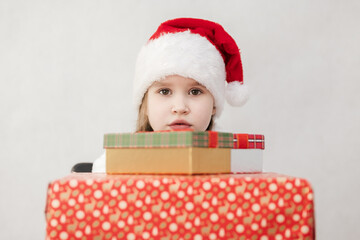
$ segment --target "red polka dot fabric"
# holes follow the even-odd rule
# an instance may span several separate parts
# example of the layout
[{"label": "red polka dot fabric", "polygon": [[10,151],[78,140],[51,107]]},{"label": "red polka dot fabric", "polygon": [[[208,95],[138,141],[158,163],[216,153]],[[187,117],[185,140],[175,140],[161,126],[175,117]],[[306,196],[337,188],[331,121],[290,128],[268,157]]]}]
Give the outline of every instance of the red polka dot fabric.
[{"label": "red polka dot fabric", "polygon": [[59,239],[63,240],[72,239],[129,239],[192,239],[196,240],[205,239],[258,239],[262,240],[299,239],[314,239],[314,221],[313,194],[310,184],[306,180],[273,173],[181,176],[169,175],[122,175],[86,174],[76,173],[50,183],[47,196],[46,217],[47,222],[46,239]]}]

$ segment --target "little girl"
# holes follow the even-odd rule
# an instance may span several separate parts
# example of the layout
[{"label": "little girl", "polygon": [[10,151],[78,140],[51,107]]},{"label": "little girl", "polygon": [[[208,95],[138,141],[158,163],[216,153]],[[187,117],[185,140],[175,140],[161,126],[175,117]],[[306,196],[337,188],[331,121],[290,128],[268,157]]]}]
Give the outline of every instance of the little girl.
[{"label": "little girl", "polygon": [[[188,18],[180,18],[163,22],[139,53],[136,65],[133,96],[135,106],[138,112],[138,117],[136,131],[149,131],[191,129],[195,131],[212,130],[214,118],[219,117],[222,111],[225,99],[233,106],[240,106],[247,101],[247,89],[243,82],[243,74],[239,50],[234,40],[219,24],[207,20]],[[93,172],[105,172],[105,153],[93,163]]]}]

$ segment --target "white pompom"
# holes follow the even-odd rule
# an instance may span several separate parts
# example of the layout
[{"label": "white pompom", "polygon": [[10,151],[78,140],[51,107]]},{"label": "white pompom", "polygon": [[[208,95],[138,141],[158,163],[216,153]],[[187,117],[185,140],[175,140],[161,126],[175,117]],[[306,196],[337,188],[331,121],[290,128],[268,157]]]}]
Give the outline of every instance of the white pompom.
[{"label": "white pompom", "polygon": [[226,89],[225,96],[228,103],[233,106],[241,106],[245,104],[248,99],[249,95],[248,94],[248,90],[247,86],[237,81],[234,81],[227,84]]}]

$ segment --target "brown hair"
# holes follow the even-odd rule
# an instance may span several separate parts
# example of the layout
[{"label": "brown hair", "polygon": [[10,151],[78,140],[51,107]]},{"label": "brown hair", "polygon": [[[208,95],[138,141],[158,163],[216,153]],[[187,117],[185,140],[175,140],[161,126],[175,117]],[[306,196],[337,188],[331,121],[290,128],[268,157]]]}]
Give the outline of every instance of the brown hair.
[{"label": "brown hair", "polygon": [[[136,127],[136,132],[143,131],[153,131],[153,129],[150,124],[147,114],[147,100],[148,92],[146,92],[143,97],[142,102],[139,108],[138,115],[138,117]],[[212,130],[213,124],[213,116],[211,116],[210,122],[206,130],[207,131],[208,131]]]},{"label": "brown hair", "polygon": [[147,114],[147,100],[148,92],[146,92],[142,100],[140,107],[139,106],[138,117],[136,127],[136,132],[143,131],[153,131],[153,130],[149,122],[149,120]]}]

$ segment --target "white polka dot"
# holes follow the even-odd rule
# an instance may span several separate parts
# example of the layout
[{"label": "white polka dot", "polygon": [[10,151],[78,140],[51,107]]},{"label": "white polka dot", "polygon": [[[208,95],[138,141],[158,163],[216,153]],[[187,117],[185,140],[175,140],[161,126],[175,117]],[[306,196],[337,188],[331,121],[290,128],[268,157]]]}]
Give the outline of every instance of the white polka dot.
[{"label": "white polka dot", "polygon": [[244,199],[248,200],[249,199],[251,198],[251,194],[249,192],[245,192],[247,193],[244,193]]},{"label": "white polka dot", "polygon": [[266,236],[262,236],[261,235],[260,240],[267,240],[270,239]]},{"label": "white polka dot", "polygon": [[187,189],[187,193],[188,195],[192,195],[193,193],[193,189],[190,185]]},{"label": "white polka dot", "polygon": [[145,239],[149,239],[150,237],[150,233],[148,232],[143,232],[142,236],[144,240]]},{"label": "white polka dot", "polygon": [[127,240],[135,240],[136,238],[135,234],[134,233],[130,233],[128,234],[127,235]]},{"label": "white polka dot", "polygon": [[154,180],[153,185],[155,187],[159,187],[160,185],[160,181],[158,180]]},{"label": "white polka dot", "polygon": [[283,239],[282,235],[278,234],[276,235],[275,236],[275,240],[282,240]]},{"label": "white polka dot", "polygon": [[251,225],[251,229],[254,231],[257,231],[259,227],[258,224],[254,223]]},{"label": "white polka dot", "polygon": [[234,219],[234,214],[230,212],[229,213],[228,212],[226,216],[227,218],[227,219],[231,221],[232,220]]},{"label": "white polka dot", "polygon": [[279,224],[280,223],[284,222],[285,219],[283,215],[279,214],[278,216],[277,214],[276,220]]},{"label": "white polka dot", "polygon": [[175,215],[176,214],[176,210],[174,206],[171,207],[169,213],[170,211],[170,215]]},{"label": "white polka dot", "polygon": [[300,219],[300,215],[296,214],[293,215],[293,220],[295,221],[299,221]]},{"label": "white polka dot", "polygon": [[56,227],[58,225],[58,221],[56,219],[52,219],[50,222],[50,224],[52,227]]},{"label": "white polka dot", "polygon": [[213,206],[216,206],[218,202],[216,197],[213,197],[211,203]]},{"label": "white polka dot", "polygon": [[61,240],[64,240],[68,239],[68,234],[65,232],[61,232],[60,235],[59,234]]},{"label": "white polka dot", "polygon": [[97,190],[94,192],[94,196],[96,199],[100,199],[101,198],[103,194],[101,190]]},{"label": "white polka dot", "polygon": [[145,212],[143,215],[144,220],[148,221],[151,220],[152,216],[153,215],[149,212]]},{"label": "white polka dot", "polygon": [[254,197],[255,196],[258,196],[259,194],[259,189],[257,188],[255,188],[253,192]]},{"label": "white polka dot", "polygon": [[260,205],[256,203],[252,205],[252,208],[253,212],[258,212],[260,209]]},{"label": "white polka dot", "polygon": [[172,233],[173,232],[177,231],[178,227],[176,223],[172,223],[169,225],[169,229]]},{"label": "white polka dot", "polygon": [[160,213],[160,217],[163,219],[165,219],[167,216],[167,212],[163,211]]},{"label": "white polka dot", "polygon": [[75,206],[76,202],[75,199],[71,198],[71,200],[70,198],[68,202],[69,206]]},{"label": "white polka dot", "polygon": [[140,200],[138,200],[135,202],[135,206],[138,208],[140,208],[143,204],[144,203]]},{"label": "white polka dot", "polygon": [[222,181],[221,181],[219,185],[220,188],[223,189],[226,187],[226,182]]},{"label": "white polka dot", "polygon": [[122,185],[120,189],[121,194],[122,193],[126,193],[126,186],[124,185]]},{"label": "white polka dot", "polygon": [[136,187],[139,189],[143,189],[145,186],[145,185],[144,181],[140,180],[139,179],[136,183]]},{"label": "white polka dot", "polygon": [[301,202],[302,198],[301,195],[297,194],[293,197],[294,202],[298,203]]},{"label": "white polka dot", "polygon": [[51,204],[51,205],[53,208],[57,208],[61,205],[60,204],[59,200],[55,199],[54,199]]},{"label": "white polka dot", "polygon": [[71,179],[69,183],[70,187],[74,188],[78,186],[78,181],[74,179],[72,179],[72,181]]},{"label": "white polka dot", "polygon": [[151,202],[151,198],[148,194],[145,198],[145,202],[146,204],[150,204]]},{"label": "white polka dot", "polygon": [[193,203],[189,202],[188,201],[185,205],[185,208],[189,211],[193,210],[194,206]]},{"label": "white polka dot", "polygon": [[295,181],[295,186],[300,186],[301,182],[300,179],[296,178]]},{"label": "white polka dot", "polygon": [[118,191],[116,189],[112,189],[114,190],[111,190],[110,194],[112,197],[116,197],[118,195]]},{"label": "white polka dot", "polygon": [[127,207],[127,202],[125,201],[120,201],[118,205],[120,209],[126,209]]},{"label": "white polka dot", "polygon": [[212,213],[210,216],[210,220],[213,222],[219,221],[218,220],[219,218],[217,214],[216,213]]},{"label": "white polka dot", "polygon": [[63,223],[67,222],[66,221],[66,217],[63,213],[60,218],[60,222]]},{"label": "white polka dot", "polygon": [[199,234],[197,234],[194,236],[194,240],[202,240],[202,236]]},{"label": "white polka dot", "polygon": [[185,228],[187,229],[191,229],[192,228],[192,224],[190,222],[186,222],[184,225]]},{"label": "white polka dot", "polygon": [[108,222],[103,222],[102,224],[102,228],[104,231],[108,231],[111,227],[110,223]]},{"label": "white polka dot", "polygon": [[162,181],[165,185],[166,184],[169,182],[168,178],[163,178]]},{"label": "white polka dot", "polygon": [[208,182],[204,182],[203,185],[203,189],[207,191],[211,189],[211,184]]},{"label": "white polka dot", "polygon": [[158,228],[156,227],[154,227],[152,231],[152,235],[155,236],[159,235],[158,234]]},{"label": "white polka dot", "polygon": [[277,191],[277,185],[274,183],[272,183],[269,185],[269,189],[272,193],[273,192]]},{"label": "white polka dot", "polygon": [[301,231],[304,235],[305,234],[309,233],[309,227],[305,225],[301,227]]},{"label": "white polka dot", "polygon": [[291,236],[291,232],[290,229],[286,229],[285,232],[285,237],[288,238]]},{"label": "white polka dot", "polygon": [[90,186],[92,185],[94,181],[92,180],[94,179],[87,179],[86,182],[87,185]]},{"label": "white polka dot", "polygon": [[270,203],[268,207],[270,211],[271,210],[274,210],[276,208],[276,204],[274,203]]},{"label": "white polka dot", "polygon": [[278,206],[281,207],[285,206],[284,205],[284,201],[283,198],[280,198],[278,202]]},{"label": "white polka dot", "polygon": [[198,217],[196,217],[194,221],[194,225],[197,226],[201,225],[200,224],[200,218]]},{"label": "white polka dot", "polygon": [[117,225],[118,225],[119,228],[123,228],[125,226],[125,222],[123,221],[119,221]]},{"label": "white polka dot", "polygon": [[292,183],[289,182],[285,184],[285,188],[288,190],[291,190],[293,186]]},{"label": "white polka dot", "polygon": [[313,195],[314,194],[310,193],[307,195],[307,199],[311,201],[312,199],[313,201]]},{"label": "white polka dot", "polygon": [[216,240],[217,236],[215,233],[210,233],[209,235],[209,239],[214,240]]},{"label": "white polka dot", "polygon": [[177,195],[179,198],[183,198],[185,195],[186,194],[182,191],[179,191],[177,194]]},{"label": "white polka dot", "polygon": [[242,209],[240,208],[238,208],[236,212],[236,216],[239,216],[237,217],[242,216]]},{"label": "white polka dot", "polygon": [[134,221],[133,216],[129,216],[127,220],[127,224],[130,225],[132,225]]},{"label": "white polka dot", "polygon": [[57,184],[54,184],[53,189],[54,192],[58,192],[59,190],[59,184],[55,183]]},{"label": "white polka dot", "polygon": [[209,208],[210,205],[209,202],[205,201],[202,203],[202,207],[205,209]]},{"label": "white polka dot", "polygon": [[76,217],[80,220],[84,218],[85,217],[85,213],[82,211],[80,210],[76,212]]},{"label": "white polka dot", "polygon": [[245,181],[249,182],[253,181],[252,178],[248,177],[243,178],[245,179]]},{"label": "white polka dot", "polygon": [[229,182],[228,180],[229,184],[230,185],[234,185],[235,181],[234,178],[230,177],[232,178],[229,178]]},{"label": "white polka dot", "polygon": [[107,206],[106,204],[103,208],[103,212],[104,214],[108,214],[109,210],[108,204]]},{"label": "white polka dot", "polygon": [[225,232],[224,228],[221,228],[219,231],[219,237],[223,238],[225,234]]},{"label": "white polka dot", "polygon": [[235,229],[237,231],[235,232],[242,233],[243,233],[245,229],[243,225],[239,224],[238,224]]},{"label": "white polka dot", "polygon": [[170,199],[169,198],[169,193],[167,192],[162,192],[161,195],[161,199],[166,200]]},{"label": "white polka dot", "polygon": [[84,202],[84,195],[83,194],[79,194],[78,199],[79,204],[80,203]]},{"label": "white polka dot", "polygon": [[85,234],[89,235],[91,232],[91,228],[88,224],[85,228]]},{"label": "white polka dot", "polygon": [[81,238],[83,235],[83,233],[79,230],[75,232],[75,237],[77,238]]},{"label": "white polka dot", "polygon": [[99,217],[101,214],[102,213],[98,210],[94,210],[93,213],[94,218],[95,217]]},{"label": "white polka dot", "polygon": [[233,193],[229,193],[227,196],[227,199],[231,202],[235,201],[236,197],[237,196]]},{"label": "white polka dot", "polygon": [[267,221],[264,217],[261,221],[260,225],[262,226],[260,227],[266,227],[267,225]]}]

